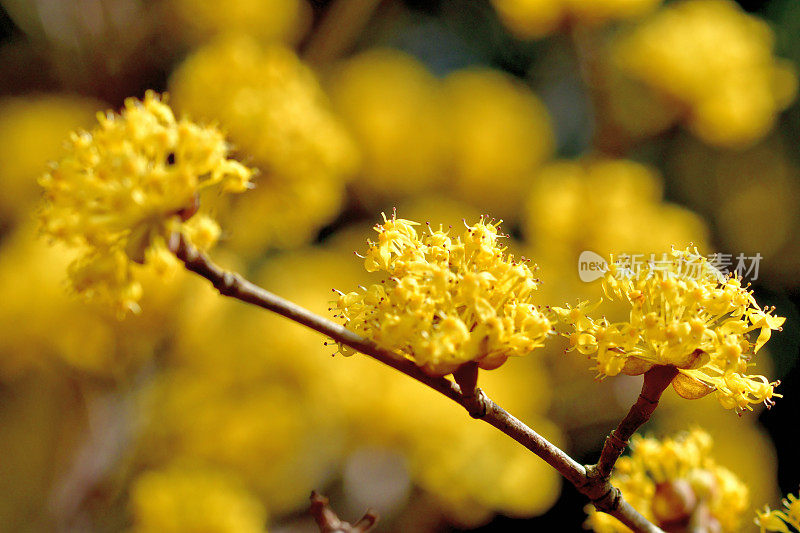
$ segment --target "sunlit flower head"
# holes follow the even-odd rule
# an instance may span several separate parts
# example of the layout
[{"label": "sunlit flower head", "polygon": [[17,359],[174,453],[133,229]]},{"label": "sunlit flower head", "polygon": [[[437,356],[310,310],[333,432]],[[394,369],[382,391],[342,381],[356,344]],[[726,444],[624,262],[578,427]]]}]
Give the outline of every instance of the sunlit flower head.
[{"label": "sunlit flower head", "polygon": [[676,392],[684,398],[695,399],[715,391],[718,399],[725,408],[740,411],[751,408],[750,404],[763,402],[771,406],[776,382],[770,383],[764,376],[747,374],[752,357],[768,341],[772,330],[779,329],[785,319],[759,307],[750,291],[743,287],[740,278],[723,276],[709,261],[692,248],[673,250],[662,258],[636,265],[612,259],[603,280],[603,288],[608,299],[626,304],[630,309],[628,320],[611,324],[606,318],[590,318],[597,305],[584,302],[572,308],[554,308],[559,321],[567,325],[570,348],[590,356],[596,361],[599,374],[611,376],[621,373],[632,375],[642,374],[656,365],[672,365],[680,371],[672,383]]},{"label": "sunlit flower head", "polygon": [[772,510],[767,506],[761,511],[757,511],[756,525],[760,527],[761,533],[772,531],[782,533],[792,533],[796,531],[800,531],[800,498],[790,493],[787,497],[782,500],[783,507],[779,510]]},{"label": "sunlit flower head", "polygon": [[[217,364],[245,368],[248,375],[260,374],[274,381],[276,369],[294,367],[287,382],[301,390],[269,418],[269,431],[285,438],[276,423],[286,411],[293,421],[318,419],[309,427],[314,460],[302,455],[310,448],[299,439],[287,439],[284,464],[303,464],[305,473],[325,455],[319,448],[326,439],[330,445],[345,435],[347,444],[333,464],[344,464],[345,489],[362,494],[377,482],[382,488],[400,482],[414,485],[413,494],[422,494],[443,516],[461,526],[480,524],[496,512],[517,517],[543,514],[557,499],[561,482],[557,471],[489,425],[475,425],[452,401],[404,375],[388,370],[367,357],[353,357],[346,362],[330,357],[331,347],[324,347],[315,331],[284,324],[284,319],[254,312],[248,323],[243,307],[232,320],[220,324],[218,308],[210,311],[202,323],[187,319],[202,338],[184,351],[186,360],[196,361],[200,352],[212,353]],[[353,287],[367,274],[353,257],[354,242],[349,237],[339,242],[326,241],[325,249],[318,246],[283,254],[267,262],[257,282],[312,311],[324,313],[329,304],[319,296],[332,287]],[[500,371],[482,373],[479,384],[499,403],[555,443],[563,443],[559,429],[545,416],[553,393],[545,365],[537,356],[508,360]],[[287,469],[288,479],[269,478],[280,487],[265,495],[272,511],[276,496],[272,492],[289,492],[303,481],[296,470]],[[230,452],[245,469],[261,462],[275,463],[272,452],[265,461],[264,444],[252,447],[253,455],[242,459],[240,449]],[[431,209],[436,221],[452,219],[463,229],[463,222],[454,213],[458,204]],[[397,461],[389,476],[383,468],[368,467],[357,458],[374,457],[376,452],[384,460]],[[231,392],[230,408],[239,409],[241,385],[237,382]],[[259,421],[249,423],[264,426],[263,403],[250,412]],[[408,405],[424,405],[427,414],[423,417]],[[425,205],[408,205],[410,211],[423,212]],[[182,404],[175,405],[174,420],[180,419]],[[282,453],[276,442],[268,449]],[[206,434],[198,431],[197,438],[207,441]],[[357,476],[351,466],[360,463]],[[320,419],[333,425],[329,431]],[[160,410],[160,399],[152,404]],[[306,506],[308,493],[301,495]],[[215,410],[204,402],[203,409]]]},{"label": "sunlit flower head", "polygon": [[[705,431],[695,429],[690,432],[663,439],[633,437],[630,444],[631,454],[618,460],[611,478],[611,483],[620,489],[624,498],[650,521],[667,531],[683,531],[691,523],[703,531],[719,531],[725,533],[740,532],[740,521],[749,504],[749,489],[730,471],[718,465],[711,455],[713,441]],[[626,533],[631,531],[610,515],[597,512],[589,505],[587,526],[599,533]]]},{"label": "sunlit flower head", "polygon": [[538,283],[526,261],[504,255],[506,248],[499,244],[498,224],[482,218],[459,236],[451,236],[451,231],[429,228],[419,234],[415,227],[417,223],[384,215],[384,223],[376,225],[377,241],[369,241],[364,263],[367,271],[384,273],[381,282],[359,291],[342,294],[336,304],[344,323],[349,329],[409,358],[431,375],[446,375],[465,363],[475,361],[484,369],[497,368],[511,355],[524,355],[541,345],[551,328],[550,322],[532,300]]},{"label": "sunlit flower head", "polygon": [[68,154],[54,164],[39,181],[45,190],[46,203],[41,214],[44,233],[50,237],[81,249],[83,254],[69,267],[71,284],[78,293],[117,305],[120,312],[137,310],[141,289],[133,274],[133,263],[149,264],[159,271],[168,272],[176,262],[168,248],[178,232],[203,249],[214,243],[220,231],[216,223],[203,213],[197,213],[200,192],[214,187],[223,192],[242,192],[249,187],[252,170],[227,157],[228,147],[221,133],[213,128],[200,126],[187,120],[176,120],[170,108],[154,93],[148,92],[143,101],[128,98],[121,113],[98,114],[99,125],[92,130],[73,133],[68,140]]}]

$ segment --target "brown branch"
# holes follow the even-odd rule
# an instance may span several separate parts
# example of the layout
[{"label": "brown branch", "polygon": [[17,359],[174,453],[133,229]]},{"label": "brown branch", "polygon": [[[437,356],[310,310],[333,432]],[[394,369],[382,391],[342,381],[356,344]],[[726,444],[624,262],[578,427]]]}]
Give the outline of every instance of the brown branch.
[{"label": "brown branch", "polygon": [[274,312],[323,334],[338,342],[377,360],[438,391],[463,407],[473,416],[495,427],[527,448],[545,461],[592,501],[598,509],[615,517],[635,532],[656,533],[661,531],[643,517],[623,499],[618,489],[611,486],[606,477],[598,476],[594,466],[584,467],[559,448],[499,406],[476,387],[477,373],[467,372],[459,373],[459,380],[472,389],[464,395],[459,385],[443,377],[433,377],[426,374],[410,360],[378,346],[372,342],[323,317],[319,316],[248,281],[239,275],[222,269],[180,236],[174,248],[174,252],[188,270],[206,278],[221,294]]},{"label": "brown branch", "polygon": [[311,503],[310,512],[317,524],[321,533],[364,533],[369,531],[378,521],[378,514],[370,508],[359,521],[352,525],[349,523],[341,520],[335,512],[329,506],[329,499],[313,490],[311,497]]},{"label": "brown branch", "polygon": [[345,328],[341,325],[319,316],[252,283],[235,273],[225,271],[180,236],[174,252],[187,269],[207,279],[221,294],[271,311],[310,328],[329,337],[337,342],[350,347],[379,361],[419,381],[459,403],[462,397],[459,387],[453,382],[442,377],[432,377],[425,373],[412,362],[376,345]]},{"label": "brown branch", "polygon": [[608,480],[616,462],[626,448],[629,440],[641,425],[648,421],[658,404],[661,396],[664,391],[678,373],[678,369],[671,365],[661,365],[653,367],[645,373],[641,393],[638,398],[625,417],[606,439],[597,466],[598,474]]}]

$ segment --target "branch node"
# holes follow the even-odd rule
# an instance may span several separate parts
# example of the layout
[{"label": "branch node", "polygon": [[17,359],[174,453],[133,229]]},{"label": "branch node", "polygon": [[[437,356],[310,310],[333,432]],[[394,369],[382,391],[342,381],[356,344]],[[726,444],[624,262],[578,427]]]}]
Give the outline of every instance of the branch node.
[{"label": "branch node", "polygon": [[214,285],[217,290],[224,296],[229,296],[233,295],[235,290],[237,286],[237,276],[229,271],[223,271],[222,274],[218,280]]},{"label": "branch node", "polygon": [[473,394],[469,396],[464,396],[464,404],[470,416],[476,419],[481,419],[485,417],[488,411],[488,399],[485,393],[480,388],[476,388]]},{"label": "branch node", "polygon": [[655,406],[659,403],[659,399],[655,399],[647,397],[643,392],[642,394],[640,394],[637,400],[638,403],[643,403],[651,406]]},{"label": "branch node", "polygon": [[321,533],[366,533],[378,522],[378,515],[374,510],[370,509],[353,525],[341,520],[333,510],[329,506],[329,498],[320,494],[312,490],[310,512],[317,524]]},{"label": "branch node", "polygon": [[649,420],[658,405],[661,395],[678,373],[678,369],[671,365],[658,365],[653,367],[644,374],[641,392],[636,401],[627,414],[619,424],[616,429],[611,432],[606,440],[597,465],[598,470],[604,479],[610,478],[611,473],[616,462],[627,447],[629,440],[638,429]]},{"label": "branch node", "polygon": [[608,489],[598,498],[591,501],[597,510],[607,513],[612,513],[618,509],[621,501],[621,491],[614,486],[608,485]]}]

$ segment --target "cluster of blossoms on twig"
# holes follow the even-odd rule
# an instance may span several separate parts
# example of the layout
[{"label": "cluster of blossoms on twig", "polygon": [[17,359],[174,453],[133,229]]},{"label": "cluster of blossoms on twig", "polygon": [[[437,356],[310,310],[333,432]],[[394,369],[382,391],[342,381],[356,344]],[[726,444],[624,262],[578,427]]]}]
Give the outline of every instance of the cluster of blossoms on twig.
[{"label": "cluster of blossoms on twig", "polygon": [[[418,232],[417,223],[391,216],[376,226],[377,240],[370,241],[363,261],[366,271],[382,273],[379,283],[340,296],[335,305],[350,333],[214,265],[196,249],[211,246],[221,232],[215,221],[199,211],[202,191],[240,192],[249,188],[253,171],[228,157],[228,146],[216,128],[204,128],[185,119],[176,120],[170,108],[151,92],[141,102],[129,98],[121,114],[100,115],[97,129],[72,135],[69,152],[41,180],[49,200],[42,213],[45,234],[83,250],[70,270],[72,284],[79,293],[113,303],[120,312],[137,310],[140,290],[133,273],[135,264],[152,264],[162,271],[182,260],[188,269],[210,280],[220,292],[290,317],[338,340],[342,354],[352,354],[353,347],[373,355],[383,349],[398,355],[379,360],[392,363],[405,358],[396,368],[463,404],[474,417],[493,417],[487,421],[538,454],[581,489],[583,479],[606,492],[598,498],[587,491],[597,507],[611,514],[590,513],[589,523],[598,531],[627,531],[616,518],[639,530],[646,519],[669,530],[700,525],[710,530],[735,531],[748,502],[747,490],[735,476],[709,459],[710,437],[699,430],[665,442],[634,437],[631,456],[619,460],[611,480],[644,517],[614,495],[607,476],[634,429],[649,417],[664,387],[645,398],[645,389],[662,373],[682,397],[696,399],[715,391],[722,406],[740,412],[761,401],[770,406],[776,385],[762,376],[747,374],[751,359],[785,320],[760,307],[739,278],[722,276],[696,249],[672,250],[669,262],[647,263],[634,272],[612,258],[602,284],[607,298],[629,307],[628,319],[618,322],[590,316],[599,303],[544,310],[534,302],[539,283],[526,259],[516,260],[500,242],[499,223],[484,217],[457,236],[441,228]],[[475,394],[477,369],[496,369],[512,356],[523,356],[543,345],[558,323],[573,349],[595,358],[600,375],[646,374],[642,397],[652,408],[645,414],[639,400],[609,439],[598,464],[584,468],[492,402]],[[796,525],[795,498],[790,496],[785,511],[763,511],[758,520],[762,528]],[[261,512],[246,499],[237,500],[244,522],[255,522]],[[151,487],[174,485],[168,478],[151,477]],[[224,481],[212,481],[208,492],[228,490]],[[191,493],[180,475],[174,486]],[[441,377],[453,372],[458,386]],[[472,413],[473,399],[484,408]],[[603,478],[588,476],[599,471]]]},{"label": "cluster of blossoms on twig", "polygon": [[[741,520],[749,505],[748,489],[733,473],[717,464],[711,456],[713,441],[703,430],[695,429],[690,432],[661,440],[636,436],[630,441],[631,455],[619,458],[611,479],[612,484],[620,489],[624,497],[644,516],[667,531],[717,531],[728,533],[740,531]],[[614,518],[604,513],[598,513],[589,505],[588,525],[598,533],[619,533],[630,531]]]},{"label": "cluster of blossoms on twig", "polygon": [[483,218],[454,238],[449,231],[429,229],[420,236],[414,227],[417,223],[393,217],[384,217],[384,223],[375,227],[379,239],[370,243],[364,261],[367,272],[385,272],[384,280],[363,290],[341,295],[336,304],[345,325],[351,330],[409,358],[431,375],[447,375],[467,362],[477,362],[482,369],[496,369],[511,356],[525,355],[541,345],[551,330],[551,323],[533,300],[538,283],[526,261],[505,255],[506,248],[499,244],[498,224]]},{"label": "cluster of blossoms on twig", "polygon": [[697,399],[715,391],[722,406],[740,412],[757,403],[771,404],[776,384],[763,376],[747,374],[752,357],[768,340],[772,331],[780,328],[785,319],[759,307],[750,291],[735,277],[723,277],[696,249],[672,250],[667,264],[646,263],[635,272],[624,272],[624,265],[612,259],[603,280],[603,287],[608,300],[621,302],[630,308],[628,319],[618,322],[590,316],[600,303],[583,302],[574,307],[554,308],[559,321],[568,326],[569,348],[594,358],[600,376],[639,375],[658,365],[672,365],[680,371],[671,383],[678,394],[686,399]]},{"label": "cluster of blossoms on twig", "polygon": [[252,171],[240,163],[227,157],[229,148],[221,132],[214,128],[200,126],[185,119],[176,120],[172,111],[154,92],[148,92],[143,101],[128,99],[121,114],[98,114],[99,125],[92,130],[73,133],[69,139],[68,154],[53,165],[41,179],[47,202],[42,212],[43,230],[50,237],[81,249],[82,253],[69,269],[72,287],[81,295],[114,304],[120,313],[137,310],[142,288],[134,276],[133,263],[148,263],[163,271],[169,271],[176,262],[170,250],[172,236],[181,233],[202,250],[212,246],[221,232],[215,221],[206,214],[198,213],[199,193],[214,187],[224,192],[241,192],[249,188]]}]

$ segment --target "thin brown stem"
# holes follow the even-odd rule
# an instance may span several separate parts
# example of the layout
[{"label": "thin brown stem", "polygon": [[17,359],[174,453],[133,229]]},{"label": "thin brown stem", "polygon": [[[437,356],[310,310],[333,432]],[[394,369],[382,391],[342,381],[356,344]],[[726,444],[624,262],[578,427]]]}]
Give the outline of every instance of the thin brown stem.
[{"label": "thin brown stem", "polygon": [[329,499],[313,490],[311,497],[311,502],[310,513],[315,520],[321,533],[366,533],[378,522],[378,515],[374,510],[369,509],[358,522],[352,525],[349,523],[341,520],[336,513],[329,507]]},{"label": "thin brown stem", "polygon": [[615,517],[635,532],[656,533],[661,531],[643,517],[624,500],[618,490],[610,485],[607,479],[596,475],[594,467],[585,468],[556,446],[491,400],[480,389],[476,388],[477,372],[473,373],[471,368],[460,375],[461,381],[473,388],[465,395],[459,385],[443,377],[433,377],[426,374],[412,362],[346,329],[341,325],[319,316],[248,281],[237,274],[225,271],[196,249],[181,236],[174,248],[175,253],[188,270],[206,278],[221,294],[274,312],[323,334],[338,342],[377,360],[436,390],[462,406],[473,416],[495,427],[527,448],[545,461],[592,501],[598,509]]},{"label": "thin brown stem", "polygon": [[616,462],[626,448],[629,440],[641,425],[648,421],[658,404],[661,396],[678,372],[677,367],[660,365],[653,367],[645,373],[641,393],[625,417],[606,439],[597,466],[598,472],[603,478],[608,479]]},{"label": "thin brown stem", "polygon": [[459,387],[453,382],[442,377],[431,377],[409,360],[398,356],[389,350],[384,349],[348,330],[341,325],[319,316],[252,283],[235,273],[225,271],[187,242],[184,238],[180,237],[175,252],[187,269],[207,279],[221,294],[271,311],[310,328],[329,337],[338,343],[348,346],[381,362],[421,382],[457,402],[461,401],[462,397]]},{"label": "thin brown stem", "polygon": [[468,412],[474,418],[481,418],[485,416],[487,407],[486,402],[487,398],[481,389],[477,387],[479,367],[477,362],[472,361],[461,365],[453,374],[454,379],[459,386]]}]

